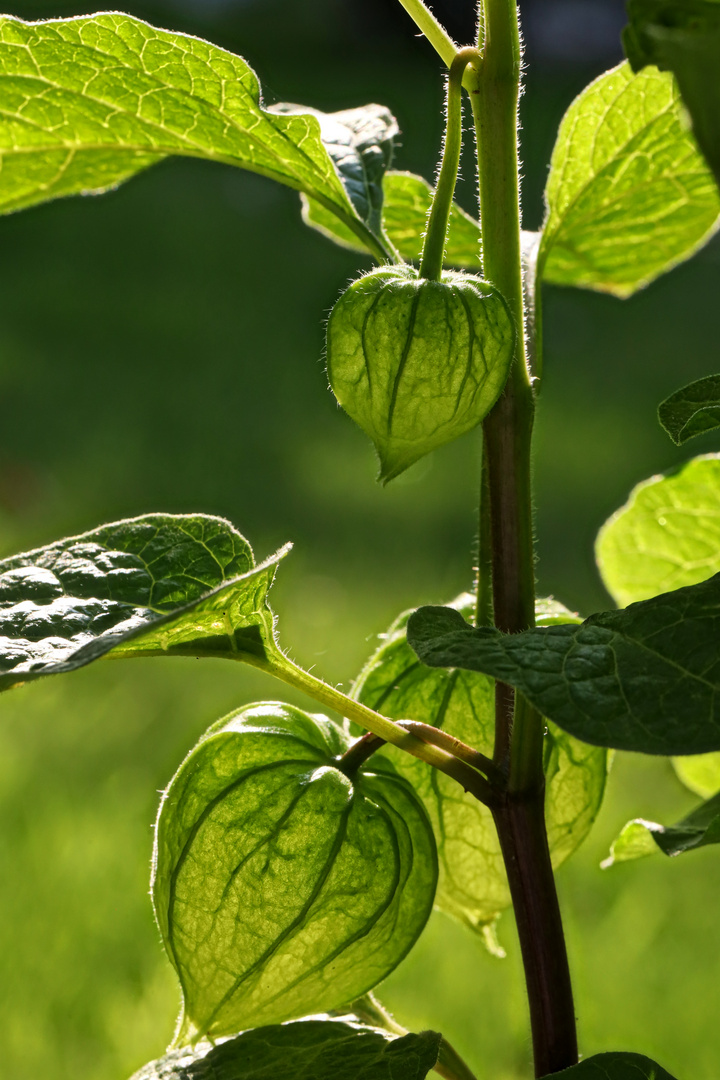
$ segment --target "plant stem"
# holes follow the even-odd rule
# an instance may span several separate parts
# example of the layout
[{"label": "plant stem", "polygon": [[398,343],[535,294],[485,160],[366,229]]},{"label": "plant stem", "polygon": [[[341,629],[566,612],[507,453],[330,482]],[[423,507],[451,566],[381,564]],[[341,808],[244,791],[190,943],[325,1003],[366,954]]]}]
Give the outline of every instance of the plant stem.
[{"label": "plant stem", "polygon": [[492,576],[492,542],[488,459],[487,450],[483,444],[481,464],[481,478],[478,535],[475,626],[493,626]]},{"label": "plant stem", "polygon": [[421,278],[439,282],[443,267],[446,236],[456,182],[462,146],[462,81],[465,70],[469,63],[479,60],[479,53],[475,48],[469,47],[458,51],[451,64],[447,84],[446,129],[441,165],[426,231],[419,273]]},{"label": "plant stem", "polygon": [[449,68],[457,51],[458,47],[442,26],[434,15],[425,5],[422,0],[399,0],[414,22]]},{"label": "plant stem", "polygon": [[[502,292],[513,313],[517,330],[517,350],[506,389],[484,424],[491,523],[494,624],[505,633],[516,633],[533,626],[535,597],[530,455],[535,400],[527,367],[520,241],[519,169],[517,139],[521,56],[517,0],[483,0],[482,27],[483,58],[476,87],[471,93],[477,137],[484,275]],[[508,789],[494,815],[507,872],[519,934],[529,1001],[536,1077],[556,1072],[577,1063],[574,1007],[563,930],[548,847],[544,815],[543,722],[534,709],[507,686],[496,685],[496,736],[494,761],[509,772]]]}]

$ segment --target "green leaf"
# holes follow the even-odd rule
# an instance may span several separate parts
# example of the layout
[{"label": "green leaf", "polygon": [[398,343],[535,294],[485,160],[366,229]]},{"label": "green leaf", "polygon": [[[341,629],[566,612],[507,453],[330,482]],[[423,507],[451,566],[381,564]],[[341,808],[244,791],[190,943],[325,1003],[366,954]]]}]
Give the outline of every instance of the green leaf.
[{"label": "green leaf", "polygon": [[720,427],[720,376],[712,375],[693,382],[672,394],[658,406],[658,418],[661,425],[677,445],[681,445],[692,437]]},{"label": "green leaf", "polygon": [[596,548],[596,555],[603,582],[615,601],[621,606],[703,581],[720,570],[720,518],[717,513],[720,500],[720,455],[708,455],[695,458],[664,476],[656,476],[638,485],[631,494],[627,504],[612,516],[599,533]]},{"label": "green leaf", "polygon": [[[676,1080],[667,1071],[643,1055],[627,1052],[611,1052],[596,1055],[572,1067],[551,1075],[562,1080]],[[552,1080],[549,1076],[542,1080]]]},{"label": "green leaf", "polygon": [[[443,774],[407,754],[388,747],[383,750],[424,801],[436,833],[440,868],[436,906],[479,932],[492,946],[492,922],[511,903],[504,866],[490,811]],[[487,676],[467,671],[428,668],[419,662],[405,639],[408,613],[400,616],[384,636],[384,643],[365,666],[352,691],[355,698],[392,719],[410,718],[441,728],[485,754],[492,755],[494,739],[494,684]],[[551,724],[546,739],[545,757],[547,782],[546,815],[553,866],[558,866],[577,848],[589,831],[602,801],[607,769],[607,751],[578,742]],[[579,619],[552,599],[538,601],[538,618],[550,624]],[[474,597],[464,593],[451,605],[467,618],[472,613]]]},{"label": "green leaf", "polygon": [[118,522],[0,561],[0,690],[47,675],[71,671],[103,656],[174,654],[225,656],[257,664],[275,650],[272,613],[265,600],[279,560],[286,554],[287,547],[257,568],[249,544],[226,520],[206,515],[153,515]]},{"label": "green leaf", "polygon": [[440,1035],[430,1031],[393,1038],[382,1031],[352,1022],[328,1019],[309,1019],[293,1023],[257,1028],[213,1046],[208,1043],[173,1051],[137,1072],[131,1080],[275,1080],[292,1075],[292,1080],[424,1080],[437,1061]]},{"label": "green leaf", "polygon": [[7,15],[0,18],[0,213],[16,210],[60,196],[105,191],[169,155],[198,157],[235,165],[272,178],[314,198],[381,257],[385,251],[370,229],[374,211],[368,185],[359,182],[358,147],[349,145],[338,174],[332,154],[338,159],[342,137],[333,126],[332,153],[324,145],[319,117],[311,112],[287,114],[263,108],[257,77],[243,59],[199,39],[157,29],[126,14],[104,13],[92,16],[30,23]]},{"label": "green leaf", "polygon": [[[383,184],[382,221],[385,233],[399,254],[408,262],[419,261],[428,216],[434,191],[430,184],[422,177],[406,172],[389,171],[384,175]],[[479,224],[454,202],[450,216],[446,244],[445,265],[476,270],[480,268],[481,237]],[[364,252],[368,249],[358,242],[358,237],[341,224],[338,219],[316,203],[303,197],[303,215],[306,223],[343,246]]]},{"label": "green leaf", "polygon": [[720,84],[717,73],[720,62],[720,6],[716,0],[628,0],[627,11],[630,24],[623,33],[625,49],[634,70],[639,70],[649,63],[673,72],[692,121],[693,131],[702,150],[720,184]]},{"label": "green leaf", "polygon": [[540,627],[508,636],[491,627],[470,627],[456,610],[439,607],[423,607],[409,618],[407,638],[424,664],[480,671],[517,688],[543,715],[582,741],[611,748],[666,755],[691,754],[720,749],[720,721],[715,704],[720,688],[720,574],[705,582],[638,603],[623,610],[595,614],[579,625]]},{"label": "green leaf", "polygon": [[672,857],[703,846],[720,843],[720,793],[696,808],[679,822],[671,826],[666,826],[643,819],[635,819],[627,824],[612,845],[609,858],[602,864],[605,869],[616,863],[638,858],[658,850]]},{"label": "green leaf", "polygon": [[693,254],[717,230],[720,200],[716,184],[686,126],[682,104],[672,76],[651,67],[634,76],[627,62],[599,77],[572,103],[560,126],[546,189],[547,214],[538,262],[540,279],[557,284],[579,286],[626,297]]},{"label": "green leaf", "polygon": [[707,754],[674,758],[672,763],[678,777],[690,790],[704,798],[708,798],[720,791],[720,752]]},{"label": "green leaf", "polygon": [[380,457],[382,481],[394,478],[425,454],[471,430],[488,414],[504,386],[514,351],[515,331],[512,317],[502,296],[494,288],[476,277],[445,271],[440,282],[421,279],[410,266],[375,269],[357,280],[345,291],[331,313],[327,330],[327,358],[329,379],[336,398],[353,420],[371,437]]},{"label": "green leaf", "polygon": [[225,1035],[246,1028],[339,1008],[371,989],[397,966],[418,938],[430,913],[437,880],[437,857],[430,822],[410,785],[385,762],[351,777],[341,772],[336,759],[349,744],[343,731],[328,719],[272,702],[246,707],[212,726],[180,768],[163,797],[157,825],[152,890],[158,924],[183,990],[184,1016],[177,1041]]}]

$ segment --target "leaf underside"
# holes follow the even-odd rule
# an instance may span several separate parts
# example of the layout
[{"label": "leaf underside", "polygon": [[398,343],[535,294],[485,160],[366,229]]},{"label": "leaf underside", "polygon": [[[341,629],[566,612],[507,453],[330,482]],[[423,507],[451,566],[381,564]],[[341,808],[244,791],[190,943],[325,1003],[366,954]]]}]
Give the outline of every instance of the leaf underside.
[{"label": "leaf underside", "polygon": [[436,1063],[441,1035],[428,1031],[395,1039],[383,1032],[354,1022],[353,1018],[334,1020],[328,1018],[307,1020],[255,1029],[213,1046],[207,1043],[171,1052],[140,1070],[131,1080],[275,1080],[292,1074],[293,1080],[423,1080]]},{"label": "leaf underside", "polygon": [[263,108],[258,78],[243,59],[198,38],[157,29],[124,13],[103,13],[93,16],[35,22],[0,16],[0,214],[62,196],[106,191],[167,156],[178,155],[214,160],[254,171],[307,194],[334,216],[376,254],[383,250],[372,230],[378,219],[379,177],[388,161],[396,126],[393,117],[377,106],[328,116],[292,107]]},{"label": "leaf underside", "polygon": [[632,605],[624,610],[595,614],[580,625],[542,627],[507,636],[492,628],[471,628],[458,612],[445,608],[422,608],[408,620],[408,639],[424,664],[481,671],[515,687],[546,717],[579,739],[599,746],[664,755],[696,754],[720,749],[720,712],[716,706],[720,694],[720,573],[708,581]]},{"label": "leaf underside", "polygon": [[720,375],[711,375],[691,383],[672,394],[658,406],[658,418],[661,425],[676,445],[681,445],[689,439],[720,427]]},{"label": "leaf underside", "polygon": [[720,843],[720,793],[696,808],[674,825],[666,826],[640,818],[628,822],[612,845],[609,858],[602,864],[606,869],[615,863],[627,861],[660,851],[671,857],[705,846]]},{"label": "leaf underside", "polygon": [[265,599],[284,549],[256,568],[250,545],[228,521],[208,515],[152,515],[118,522],[0,561],[0,690],[47,675],[68,672],[101,657],[162,654],[227,656],[258,663],[274,650],[273,617]]},{"label": "leaf underside", "polygon": [[538,260],[539,276],[549,283],[590,288],[625,298],[694,253],[717,230],[720,212],[720,196],[714,179],[687,128],[679,93],[671,75],[650,66],[635,76],[627,62],[597,78],[571,105],[560,126],[546,189],[547,215]]},{"label": "leaf underside", "polygon": [[[436,906],[482,934],[491,947],[490,925],[510,902],[506,876],[491,813],[472,796],[462,792],[456,783],[412,756],[387,747],[383,751],[424,800],[436,834],[440,866]],[[393,719],[411,718],[440,728],[484,753],[491,755],[494,741],[494,687],[491,678],[475,672],[429,668],[420,663],[406,641],[406,625],[409,612],[404,614],[390,627],[378,652],[370,659],[353,687],[353,697]],[[552,724],[546,739],[546,818],[553,865],[558,867],[577,847],[588,833],[602,800],[607,766],[605,750],[578,742]],[[537,605],[537,619],[549,625],[580,620],[554,601],[540,599]],[[451,605],[468,618],[475,602],[471,594],[463,594]]]},{"label": "leaf underside", "polygon": [[[627,1052],[611,1052],[596,1055],[572,1067],[551,1075],[559,1080],[676,1080],[667,1071],[643,1055]],[[549,1076],[543,1080],[552,1080]]]}]

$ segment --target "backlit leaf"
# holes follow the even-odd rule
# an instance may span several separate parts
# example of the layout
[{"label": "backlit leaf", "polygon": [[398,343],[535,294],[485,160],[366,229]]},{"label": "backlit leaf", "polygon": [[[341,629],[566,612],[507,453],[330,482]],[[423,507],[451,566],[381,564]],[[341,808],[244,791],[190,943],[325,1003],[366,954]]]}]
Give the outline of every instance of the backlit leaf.
[{"label": "backlit leaf", "polygon": [[708,798],[720,791],[720,752],[674,758],[672,763],[679,778],[690,790],[704,798]]},{"label": "backlit leaf", "polygon": [[351,1018],[346,1021],[326,1019],[310,1019],[288,1024],[257,1028],[215,1045],[202,1043],[195,1047],[175,1050],[140,1070],[131,1080],[278,1080],[291,1075],[293,1080],[424,1080],[437,1061],[440,1035],[430,1031],[393,1038],[384,1032],[355,1023]]},{"label": "backlit leaf", "polygon": [[0,561],[0,690],[47,675],[68,672],[110,653],[114,656],[173,654],[229,656],[256,664],[274,650],[273,617],[265,599],[284,549],[256,568],[250,545],[228,521],[208,515],[153,515],[121,521]]},{"label": "backlit leaf", "polygon": [[[676,1080],[667,1071],[643,1055],[627,1052],[611,1052],[596,1055],[572,1067],[551,1075],[561,1080]],[[542,1080],[552,1080],[549,1076]]]},{"label": "backlit leaf", "polygon": [[[483,934],[491,946],[490,927],[497,916],[511,901],[495,828],[489,810],[443,774],[407,754],[388,747],[383,750],[424,801],[435,830],[440,868],[436,906]],[[488,677],[474,672],[429,668],[420,663],[406,641],[407,612],[394,623],[384,637],[384,642],[367,664],[353,688],[354,697],[392,719],[414,719],[444,730],[491,757],[494,739],[494,684]],[[547,784],[546,816],[553,866],[558,866],[577,848],[589,830],[602,802],[607,768],[607,751],[580,743],[551,723],[546,739],[545,756]],[[538,601],[538,619],[549,624],[579,620],[554,600]],[[451,605],[468,618],[474,606],[474,597],[464,593]]]},{"label": "backlit leaf", "polygon": [[371,989],[397,966],[421,933],[432,907],[437,877],[437,857],[430,822],[412,787],[382,760],[351,777],[339,770],[336,759],[349,743],[343,731],[330,720],[274,703],[249,706],[212,726],[180,768],[163,797],[156,830],[152,897],[164,943],[181,982],[184,1014],[177,1042],[225,1035],[246,1028],[340,1008]]},{"label": "backlit leaf", "polygon": [[720,573],[711,580],[632,605],[624,610],[598,613],[578,625],[540,627],[507,636],[494,628],[469,626],[456,610],[430,606],[413,613],[408,623],[408,640],[424,664],[480,671],[515,687],[545,716],[582,741],[612,748],[667,755],[693,754],[720,749],[720,718],[716,705],[720,689]]},{"label": "backlit leaf", "polygon": [[693,382],[672,394],[658,406],[658,418],[662,426],[677,445],[681,445],[690,438],[720,427],[720,376],[712,375]]},{"label": "backlit leaf", "polygon": [[473,276],[445,270],[439,282],[421,279],[413,268],[404,266],[378,268],[352,283],[333,308],[327,327],[327,361],[330,383],[340,405],[371,438],[380,457],[382,481],[393,479],[424,455],[472,429],[488,414],[504,386],[514,351],[516,327],[503,297],[490,285]]},{"label": "backlit leaf", "polygon": [[709,455],[696,458],[665,475],[653,477],[636,486],[627,503],[610,518],[599,533],[596,548],[596,556],[604,584],[618,605],[622,606],[688,585],[699,583],[720,571],[720,455]]},{"label": "backlit leaf", "polygon": [[634,70],[641,70],[647,63],[674,72],[685,104],[691,116],[694,134],[720,184],[720,81],[717,76],[720,59],[720,7],[717,0],[629,0],[626,6],[630,24],[623,33],[625,49]]},{"label": "backlit leaf", "polygon": [[616,863],[638,858],[658,850],[669,856],[675,856],[707,845],[720,843],[720,793],[695,809],[674,825],[666,826],[643,819],[635,819],[627,824],[612,845],[609,858],[602,864],[606,868]]},{"label": "backlit leaf", "polygon": [[0,25],[0,213],[15,210],[61,196],[107,190],[169,155],[198,157],[235,165],[274,179],[309,195],[339,219],[381,258],[384,250],[368,226],[374,212],[365,183],[357,184],[360,168],[353,146],[341,157],[334,127],[333,155],[324,146],[320,121],[312,112],[285,114],[262,107],[258,78],[243,59],[195,37],[160,30],[126,14],[103,13],[93,16],[34,22],[3,15]]},{"label": "backlit leaf", "polygon": [[538,262],[539,278],[557,284],[579,286],[627,296],[690,256],[711,236],[718,226],[720,199],[715,181],[687,127],[678,90],[671,75],[649,66],[635,76],[626,62],[592,82],[571,105],[560,126],[546,189],[547,214]]}]

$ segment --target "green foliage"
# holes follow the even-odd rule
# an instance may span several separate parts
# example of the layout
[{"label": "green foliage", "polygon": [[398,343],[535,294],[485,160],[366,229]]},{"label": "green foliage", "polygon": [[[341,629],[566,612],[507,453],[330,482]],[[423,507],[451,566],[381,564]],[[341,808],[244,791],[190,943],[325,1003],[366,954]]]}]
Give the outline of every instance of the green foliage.
[{"label": "green foliage", "polygon": [[109,13],[87,17],[31,23],[8,16],[0,18],[0,94],[5,105],[0,131],[3,165],[0,177],[0,213],[16,210],[59,196],[107,190],[169,155],[200,157],[245,168],[297,189],[321,204],[376,253],[385,250],[372,232],[379,219],[379,181],[383,165],[389,161],[396,125],[387,110],[357,110],[322,119],[316,113],[280,106],[271,111],[262,106],[258,79],[243,59],[196,38],[160,30],[128,15]]},{"label": "green foliage", "polygon": [[339,1008],[372,988],[398,964],[417,939],[431,911],[437,879],[437,857],[430,823],[412,788],[387,765],[347,776],[337,758],[347,747],[347,737],[332,721],[280,704],[262,704],[243,709],[212,726],[183,764],[164,794],[157,823],[153,881],[154,905],[163,940],[181,983],[185,1011],[177,1042],[231,1034],[242,1029]]},{"label": "green foliage", "polygon": [[710,797],[720,790],[720,753],[712,753],[702,755],[678,757],[673,760],[673,765],[679,778],[691,791],[705,798]]},{"label": "green foliage", "polygon": [[672,857],[703,846],[720,843],[720,795],[716,795],[685,816],[682,820],[671,826],[667,826],[641,819],[635,819],[626,825],[611,846],[610,857],[602,864],[606,868],[616,863],[635,859],[658,850]]},{"label": "green foliage", "polygon": [[637,485],[627,502],[605,525],[598,536],[596,555],[603,581],[615,601],[622,606],[676,589],[701,582],[720,571],[720,522],[716,511],[720,494],[720,456],[706,455],[692,460],[664,476],[654,477]]},{"label": "green foliage", "polygon": [[[436,834],[440,871],[435,905],[484,935],[487,944],[496,950],[491,927],[500,912],[510,904],[508,885],[497,836],[489,809],[447,777],[417,759],[389,747],[382,753],[389,755],[397,771],[411,783],[424,802]],[[494,736],[494,682],[485,675],[459,669],[430,668],[420,663],[405,639],[409,611],[399,617],[384,636],[384,642],[368,662],[354,686],[352,695],[382,714],[399,720],[408,716],[441,729],[487,755],[492,755]],[[547,787],[546,816],[549,842],[554,867],[564,862],[586,837],[602,802],[607,771],[607,751],[581,743],[551,724],[546,736],[545,765]],[[577,620],[560,605],[543,599],[537,603],[539,622],[554,624]],[[475,597],[464,593],[450,605],[467,619],[473,611]]]},{"label": "green foliage", "polygon": [[432,1032],[409,1034],[398,1039],[391,1038],[387,1033],[352,1022],[314,1019],[284,1025],[261,1027],[214,1046],[204,1042],[193,1049],[175,1050],[140,1070],[131,1080],[238,1080],[275,1080],[287,1074],[288,1061],[292,1060],[292,1080],[423,1080],[437,1061],[440,1036]]},{"label": "green foliage", "polygon": [[122,656],[165,654],[219,655],[256,662],[274,650],[273,617],[265,599],[283,550],[257,567],[249,544],[226,520],[206,515],[154,515],[117,522],[0,562],[0,690],[47,675],[70,671],[105,655]]},{"label": "green foliage", "polygon": [[720,376],[712,375],[693,382],[672,394],[658,406],[658,418],[661,425],[677,445],[681,445],[690,438],[720,427]]},{"label": "green foliage", "polygon": [[515,328],[505,301],[493,287],[476,278],[447,270],[439,283],[422,279],[411,267],[379,268],[354,281],[334,307],[327,327],[327,357],[329,380],[339,404],[372,439],[380,458],[382,481],[393,479],[425,454],[471,430],[487,415],[505,384],[515,345]]},{"label": "green foliage", "polygon": [[715,182],[686,127],[679,94],[671,76],[649,67],[635,76],[625,63],[592,82],[571,105],[560,126],[546,189],[547,215],[538,260],[538,275],[545,281],[594,289],[625,298],[691,255],[717,230],[720,200]]},{"label": "green foliage", "polygon": [[[624,1052],[619,1053],[612,1052],[596,1055],[568,1069],[554,1075],[566,1080],[675,1080],[670,1074],[654,1062],[642,1055]],[[543,1080],[551,1080],[548,1076]]]},{"label": "green foliage", "polygon": [[596,745],[655,754],[699,753],[720,749],[720,727],[715,708],[715,696],[720,690],[720,573],[708,581],[635,604],[624,610],[595,614],[579,625],[540,627],[512,635],[503,634],[493,627],[472,628],[456,610],[439,607],[423,607],[408,619],[408,640],[422,661],[430,666],[457,667],[480,671],[515,687],[545,716],[577,738]]},{"label": "green foliage", "polygon": [[720,85],[717,74],[720,57],[720,6],[716,0],[627,0],[629,23],[623,34],[623,41],[628,58],[636,72],[650,63],[675,75],[685,104],[691,116],[694,134],[709,164],[720,183]]}]

